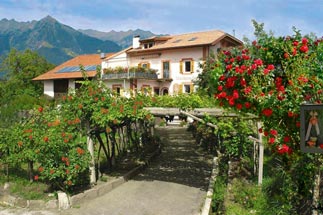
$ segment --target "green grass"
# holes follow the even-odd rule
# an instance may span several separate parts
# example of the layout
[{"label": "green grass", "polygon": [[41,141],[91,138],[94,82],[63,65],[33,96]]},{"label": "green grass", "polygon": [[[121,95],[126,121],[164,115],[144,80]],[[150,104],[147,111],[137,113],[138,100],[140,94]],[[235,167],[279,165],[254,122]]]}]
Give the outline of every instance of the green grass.
[{"label": "green grass", "polygon": [[[24,168],[18,167],[14,167],[16,168],[10,168],[9,171],[9,182],[10,186],[9,188],[10,194],[24,199],[33,200],[49,200],[55,198],[53,197],[49,197],[48,194],[49,186],[46,184],[39,181],[32,182],[28,179],[26,170]],[[8,179],[6,173],[6,171],[1,171],[0,174],[0,186],[3,187],[5,183],[6,183]]]}]

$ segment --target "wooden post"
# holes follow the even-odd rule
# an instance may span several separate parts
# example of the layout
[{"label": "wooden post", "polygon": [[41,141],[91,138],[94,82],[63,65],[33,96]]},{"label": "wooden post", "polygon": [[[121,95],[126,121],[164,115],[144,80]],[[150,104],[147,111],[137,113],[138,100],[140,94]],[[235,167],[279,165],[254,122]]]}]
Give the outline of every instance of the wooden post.
[{"label": "wooden post", "polygon": [[258,185],[262,185],[263,177],[263,162],[264,150],[264,146],[262,140],[262,133],[259,133],[259,129],[261,128],[261,123],[259,122],[257,122],[258,136],[259,139],[257,139],[251,136],[248,137],[249,139],[254,141],[258,143],[259,145],[258,149],[259,147],[258,164]]},{"label": "wooden post", "polygon": [[258,135],[259,139],[259,159],[258,176],[258,185],[262,185],[263,175],[263,159],[264,151],[264,147],[262,139],[263,139],[262,137],[262,133],[259,132],[259,130],[261,127],[261,123],[259,122],[257,122]]},{"label": "wooden post", "polygon": [[91,156],[90,167],[89,165],[90,173],[90,182],[91,184],[95,184],[96,182],[96,178],[95,165],[94,150],[94,146],[92,138],[89,135],[87,138],[87,146]]}]

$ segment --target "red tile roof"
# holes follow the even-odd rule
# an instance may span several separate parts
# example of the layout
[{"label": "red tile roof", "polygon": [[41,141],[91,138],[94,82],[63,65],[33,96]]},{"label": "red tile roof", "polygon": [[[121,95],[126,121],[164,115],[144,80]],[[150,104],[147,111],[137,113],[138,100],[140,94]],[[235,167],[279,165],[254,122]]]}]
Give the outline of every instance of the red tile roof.
[{"label": "red tile roof", "polygon": [[[71,59],[65,62],[51,70],[33,79],[35,81],[47,80],[60,79],[68,79],[81,78],[83,77],[81,72],[79,71],[60,72],[60,70],[65,69],[63,68],[75,66],[78,67],[81,65],[85,67],[86,66],[91,66],[93,65],[100,66],[102,61],[101,56],[100,54],[89,54],[87,55],[81,55]],[[96,74],[96,70],[91,70],[86,72],[87,76],[90,77],[94,77]],[[105,55],[105,57],[108,57],[114,53],[110,53]]]}]

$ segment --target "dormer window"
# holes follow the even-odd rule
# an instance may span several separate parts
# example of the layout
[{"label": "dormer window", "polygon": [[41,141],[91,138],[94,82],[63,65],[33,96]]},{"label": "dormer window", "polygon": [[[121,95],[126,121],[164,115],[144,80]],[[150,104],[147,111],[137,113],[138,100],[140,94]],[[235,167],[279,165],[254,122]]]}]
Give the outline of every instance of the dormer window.
[{"label": "dormer window", "polygon": [[154,46],[154,42],[148,42],[150,43],[145,43],[144,45],[144,49],[146,49],[150,48]]}]

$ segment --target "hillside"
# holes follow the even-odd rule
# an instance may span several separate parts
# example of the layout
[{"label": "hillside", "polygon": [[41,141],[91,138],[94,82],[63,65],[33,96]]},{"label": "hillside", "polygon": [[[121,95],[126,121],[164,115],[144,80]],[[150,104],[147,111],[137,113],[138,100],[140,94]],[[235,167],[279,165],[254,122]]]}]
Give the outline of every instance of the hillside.
[{"label": "hillside", "polygon": [[82,54],[96,53],[100,51],[106,53],[119,51],[121,48],[117,43],[107,40],[104,41],[87,35],[59,22],[50,16],[48,16],[38,21],[24,22],[19,22],[12,20],[4,19],[0,20],[0,55],[8,53],[12,47],[21,50],[29,49],[36,50],[41,55],[54,64],[59,64],[75,56]]},{"label": "hillside", "polygon": [[124,31],[120,31],[118,32],[113,30],[109,32],[104,32],[90,29],[84,30],[79,29],[79,31],[89,36],[97,38],[103,40],[109,40],[114,42],[121,46],[122,48],[126,48],[132,45],[132,40],[133,36],[138,35],[140,35],[141,39],[148,38],[157,35],[149,31],[145,31],[140,29]]}]

